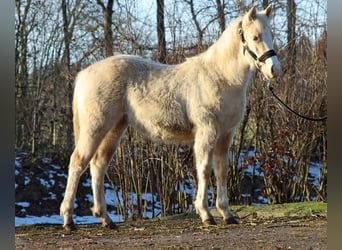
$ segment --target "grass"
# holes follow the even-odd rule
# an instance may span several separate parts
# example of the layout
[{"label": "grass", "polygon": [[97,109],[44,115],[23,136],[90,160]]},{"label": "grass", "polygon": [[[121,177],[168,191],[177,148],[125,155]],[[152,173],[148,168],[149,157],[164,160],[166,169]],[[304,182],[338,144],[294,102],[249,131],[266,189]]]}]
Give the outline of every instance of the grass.
[{"label": "grass", "polygon": [[323,202],[297,202],[295,203],[277,204],[273,205],[261,206],[232,206],[231,208],[233,212],[238,213],[255,213],[277,217],[280,216],[308,216],[318,214],[327,214],[327,203]]}]

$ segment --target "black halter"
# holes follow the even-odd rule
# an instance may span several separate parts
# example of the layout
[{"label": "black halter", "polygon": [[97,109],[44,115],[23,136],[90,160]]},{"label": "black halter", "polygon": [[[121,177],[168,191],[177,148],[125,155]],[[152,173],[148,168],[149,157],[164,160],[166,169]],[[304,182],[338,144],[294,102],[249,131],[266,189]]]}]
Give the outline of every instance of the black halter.
[{"label": "black halter", "polygon": [[263,63],[269,58],[277,55],[275,51],[272,49],[267,51],[262,55],[259,57],[252,51],[249,48],[247,44],[243,33],[242,26],[242,22],[240,22],[239,27],[239,32],[243,46],[243,53],[245,54],[246,49],[249,54],[254,60],[258,70],[259,68],[260,70],[260,64],[258,63]]}]

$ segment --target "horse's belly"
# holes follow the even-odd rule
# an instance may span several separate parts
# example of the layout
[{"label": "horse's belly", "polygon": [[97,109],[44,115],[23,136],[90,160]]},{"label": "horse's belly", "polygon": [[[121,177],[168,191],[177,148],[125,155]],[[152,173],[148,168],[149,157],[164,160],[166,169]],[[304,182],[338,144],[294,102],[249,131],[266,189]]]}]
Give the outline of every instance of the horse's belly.
[{"label": "horse's belly", "polygon": [[191,128],[183,125],[184,124],[169,123],[159,120],[150,119],[150,120],[143,118],[136,117],[129,119],[129,124],[145,136],[151,139],[156,141],[171,142],[178,142],[185,143],[193,141],[194,136]]},{"label": "horse's belly", "polygon": [[181,105],[176,100],[158,100],[161,102],[157,102],[152,100],[142,101],[138,103],[130,103],[128,110],[128,120],[129,124],[145,135],[155,140],[174,142],[188,142],[193,140],[193,127],[186,115]]}]

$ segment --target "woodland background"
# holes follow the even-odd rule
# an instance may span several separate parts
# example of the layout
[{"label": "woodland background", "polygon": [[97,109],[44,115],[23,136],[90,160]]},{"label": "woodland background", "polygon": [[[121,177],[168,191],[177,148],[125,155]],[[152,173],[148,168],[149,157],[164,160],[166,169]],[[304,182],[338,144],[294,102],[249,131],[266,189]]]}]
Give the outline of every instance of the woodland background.
[{"label": "woodland background", "polygon": [[[189,0],[64,0],[58,1],[16,0],[15,19],[16,43],[15,58],[15,101],[16,113],[15,128],[16,134],[15,149],[17,154],[27,152],[32,162],[43,157],[57,159],[66,171],[73,146],[72,117],[71,104],[74,78],[79,70],[103,58],[121,53],[139,55],[167,64],[179,63],[203,51],[214,43],[232,19],[244,13],[253,5],[261,9],[271,4],[275,7],[271,22],[274,35],[274,43],[284,71],[278,83],[274,83],[275,90],[282,100],[301,113],[316,117],[326,116],[327,110],[327,2],[318,0],[309,1],[279,0],[270,1],[218,0],[199,1]],[[241,194],[244,188],[248,187],[251,197],[247,202],[252,204],[254,191],[259,188],[270,204],[308,200],[327,201],[327,123],[304,120],[288,112],[273,98],[258,72],[251,83],[245,116],[232,145],[228,159],[230,168],[228,185],[230,202],[236,204],[246,202]],[[160,145],[144,139],[135,131],[129,128],[108,170],[107,179],[119,187],[123,197],[121,212],[132,211],[137,217],[141,216],[144,205],[143,193],[157,193],[162,207],[162,215],[185,211],[191,206],[192,198],[181,188],[195,180],[196,174],[191,147],[182,145]],[[309,166],[314,162],[320,165],[320,176],[318,186],[309,182]],[[261,180],[254,175],[244,176],[243,171],[248,165],[263,172]],[[133,204],[128,195],[133,192],[137,194],[137,203]],[[213,191],[212,205],[216,197]],[[215,182],[210,182],[211,189]]]}]

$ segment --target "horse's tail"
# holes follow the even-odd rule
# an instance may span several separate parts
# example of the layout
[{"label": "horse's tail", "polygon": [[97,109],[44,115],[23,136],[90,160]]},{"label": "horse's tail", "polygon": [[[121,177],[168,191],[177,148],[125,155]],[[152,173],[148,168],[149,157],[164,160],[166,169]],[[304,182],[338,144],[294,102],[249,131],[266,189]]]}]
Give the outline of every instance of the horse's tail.
[{"label": "horse's tail", "polygon": [[[73,117],[73,122],[74,140],[75,146],[76,148],[79,136],[79,116],[78,107],[77,102],[78,104],[77,98],[77,94],[75,90],[74,89],[73,102],[72,100]],[[75,85],[76,87],[77,80],[76,78]]]}]

